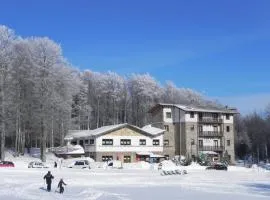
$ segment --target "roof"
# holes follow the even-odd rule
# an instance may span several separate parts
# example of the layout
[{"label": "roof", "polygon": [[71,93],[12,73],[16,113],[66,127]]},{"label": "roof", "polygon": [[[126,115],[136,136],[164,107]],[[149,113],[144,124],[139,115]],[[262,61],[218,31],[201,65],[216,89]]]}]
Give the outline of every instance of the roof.
[{"label": "roof", "polygon": [[147,125],[143,127],[142,130],[152,135],[157,135],[162,133],[165,131],[162,129],[158,129],[160,128],[152,127],[151,125]]},{"label": "roof", "polygon": [[174,104],[173,104],[160,103],[156,105],[148,112],[151,112],[157,108],[161,106],[162,107],[167,106],[171,107],[175,107],[188,112],[205,112],[222,113],[227,113],[236,114],[238,113],[236,109],[234,108],[230,108],[226,107],[222,108],[218,108],[202,107],[192,105]]},{"label": "roof", "polygon": [[132,129],[134,129],[140,132],[145,135],[152,137],[156,136],[165,132],[165,130],[153,127],[151,127],[151,125],[146,126],[142,128],[125,123],[124,124],[120,124],[114,125],[104,126],[96,129],[90,130],[70,130],[66,136],[65,135],[65,140],[70,140],[74,138],[93,137],[97,137],[111,132],[119,129],[128,127]]}]

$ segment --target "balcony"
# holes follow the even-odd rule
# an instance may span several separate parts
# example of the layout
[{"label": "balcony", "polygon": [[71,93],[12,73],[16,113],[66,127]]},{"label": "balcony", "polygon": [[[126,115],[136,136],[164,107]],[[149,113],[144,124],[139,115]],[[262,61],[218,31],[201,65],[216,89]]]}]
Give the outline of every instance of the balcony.
[{"label": "balcony", "polygon": [[224,147],[223,149],[223,146],[199,146],[199,151],[223,151]]},{"label": "balcony", "polygon": [[199,118],[199,122],[202,123],[223,123],[223,119],[219,118],[214,118],[209,117],[205,118]]},{"label": "balcony", "polygon": [[198,133],[199,137],[222,137],[223,136],[223,132],[217,131],[202,131]]}]

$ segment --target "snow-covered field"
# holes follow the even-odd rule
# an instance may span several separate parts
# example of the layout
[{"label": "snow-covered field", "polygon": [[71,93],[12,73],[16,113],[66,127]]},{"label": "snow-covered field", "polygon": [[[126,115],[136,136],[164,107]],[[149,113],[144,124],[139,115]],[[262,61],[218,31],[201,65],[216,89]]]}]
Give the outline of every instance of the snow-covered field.
[{"label": "snow-covered field", "polygon": [[[49,169],[28,169],[27,165],[29,161],[34,159],[26,156],[22,158],[11,158],[8,160],[13,160],[16,166],[15,168],[0,168],[0,199],[6,199],[10,200],[19,199],[47,200],[62,199],[115,200],[144,199],[149,200],[153,199],[158,200],[180,200],[180,199],[221,200],[245,199],[248,200],[270,199],[270,172],[259,169],[248,169],[240,167],[229,167],[229,171],[206,171],[205,168],[194,164],[185,168],[189,173],[185,175],[175,175],[161,176],[159,171],[145,163],[141,163],[125,165],[123,169],[111,169],[97,168],[98,164],[92,163],[90,164],[96,168],[84,170],[64,168],[58,169],[50,168],[51,171],[55,178],[52,185],[52,192],[45,191],[46,186],[44,182],[43,177]],[[64,178],[64,181],[68,184],[65,188],[65,193],[62,195],[54,191],[60,178]]]}]

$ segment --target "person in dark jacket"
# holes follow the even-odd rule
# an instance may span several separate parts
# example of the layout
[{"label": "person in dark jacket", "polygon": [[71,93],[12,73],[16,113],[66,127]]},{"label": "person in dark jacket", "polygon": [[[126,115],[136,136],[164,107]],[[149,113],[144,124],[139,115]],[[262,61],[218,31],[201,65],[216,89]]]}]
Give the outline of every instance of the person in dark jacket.
[{"label": "person in dark jacket", "polygon": [[44,177],[45,180],[46,178],[47,190],[49,193],[51,191],[51,187],[52,179],[54,179],[54,175],[53,177],[50,171],[48,171],[48,172]]},{"label": "person in dark jacket", "polygon": [[61,195],[64,191],[64,189],[63,185],[67,185],[68,184],[64,183],[63,179],[61,178],[58,184],[58,188],[60,188],[60,193]]},{"label": "person in dark jacket", "polygon": [[54,168],[57,168],[57,162],[54,162]]}]

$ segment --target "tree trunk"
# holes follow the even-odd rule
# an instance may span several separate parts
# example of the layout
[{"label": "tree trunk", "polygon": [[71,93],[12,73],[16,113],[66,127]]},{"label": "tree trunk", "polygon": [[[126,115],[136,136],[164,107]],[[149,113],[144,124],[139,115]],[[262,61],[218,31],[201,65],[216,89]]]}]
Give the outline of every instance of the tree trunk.
[{"label": "tree trunk", "polygon": [[51,127],[51,148],[55,147],[54,146],[54,120],[52,116],[52,120],[51,124],[52,122]]},{"label": "tree trunk", "polygon": [[1,114],[2,118],[0,124],[1,122],[1,138],[0,136],[1,141],[1,145],[0,152],[1,150],[0,156],[0,160],[5,160],[5,151],[4,153],[5,147],[5,120],[4,122],[5,118],[5,107],[4,103],[5,99],[4,86],[4,78],[2,74],[1,77],[1,94],[0,92],[2,100],[1,105],[2,103],[1,108]]},{"label": "tree trunk", "polygon": [[267,142],[265,145],[265,155],[267,161],[268,159],[268,151]]},{"label": "tree trunk", "polygon": [[60,146],[64,146],[64,124],[63,119],[61,119],[60,128]]},{"label": "tree trunk", "polygon": [[46,137],[46,133],[44,125],[44,119],[41,119],[41,134],[40,149],[40,158],[42,162],[46,162],[46,154],[45,156],[46,150],[46,142],[47,138]]},{"label": "tree trunk", "polygon": [[97,123],[96,128],[100,127],[99,126],[100,110],[99,107],[99,97],[98,95],[98,99],[97,112]]},{"label": "tree trunk", "polygon": [[259,146],[257,146],[257,163],[259,163],[260,157]]}]

